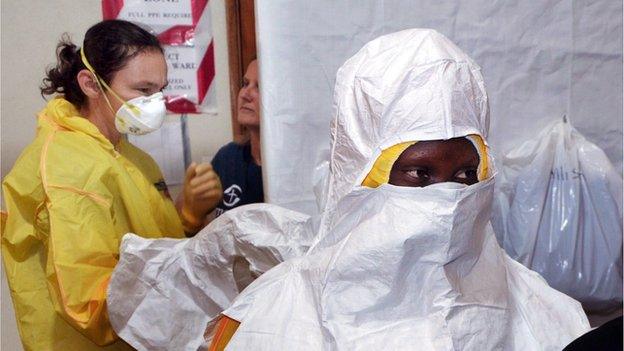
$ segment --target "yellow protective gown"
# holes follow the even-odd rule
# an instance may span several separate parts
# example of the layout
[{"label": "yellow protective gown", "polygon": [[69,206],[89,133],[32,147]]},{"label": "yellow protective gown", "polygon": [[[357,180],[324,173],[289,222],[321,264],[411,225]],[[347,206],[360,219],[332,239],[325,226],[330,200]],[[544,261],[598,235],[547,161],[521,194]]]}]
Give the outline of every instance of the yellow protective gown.
[{"label": "yellow protective gown", "polygon": [[23,152],[12,170],[3,181],[3,189],[8,215],[2,234],[2,252],[22,342],[26,350],[120,350],[131,349],[128,345],[118,339],[109,323],[106,305],[106,294],[108,283],[119,256],[119,246],[122,236],[129,231],[148,238],[184,236],[183,228],[174,205],[168,195],[154,186],[164,179],[158,167],[149,156],[126,141],[120,142],[116,149],[87,119],[83,118],[72,104],[61,98],[52,99],[38,117],[38,129],[36,138]]}]

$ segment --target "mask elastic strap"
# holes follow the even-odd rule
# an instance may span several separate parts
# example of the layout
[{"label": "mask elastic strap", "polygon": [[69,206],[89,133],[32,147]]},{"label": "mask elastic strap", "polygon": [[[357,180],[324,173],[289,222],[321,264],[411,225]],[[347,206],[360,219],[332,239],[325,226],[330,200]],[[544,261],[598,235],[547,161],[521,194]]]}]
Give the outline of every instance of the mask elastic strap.
[{"label": "mask elastic strap", "polygon": [[[104,86],[116,99],[124,105],[138,117],[140,111],[139,111],[137,107],[133,105],[128,103],[123,99],[116,93],[114,91],[104,80],[100,78],[88,61],[84,52],[84,48],[80,48],[81,60],[86,67],[95,77],[96,81],[100,87]],[[108,97],[104,93],[104,97],[112,112],[115,113],[115,111],[112,106]]]}]

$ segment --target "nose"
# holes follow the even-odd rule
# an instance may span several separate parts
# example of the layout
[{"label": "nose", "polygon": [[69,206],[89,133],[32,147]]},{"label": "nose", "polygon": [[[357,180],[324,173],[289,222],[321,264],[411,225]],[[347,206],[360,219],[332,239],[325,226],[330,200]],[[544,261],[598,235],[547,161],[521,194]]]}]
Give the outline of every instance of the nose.
[{"label": "nose", "polygon": [[242,97],[246,102],[251,102],[258,97],[258,89],[257,87],[250,84],[249,86],[243,87],[241,91]]}]

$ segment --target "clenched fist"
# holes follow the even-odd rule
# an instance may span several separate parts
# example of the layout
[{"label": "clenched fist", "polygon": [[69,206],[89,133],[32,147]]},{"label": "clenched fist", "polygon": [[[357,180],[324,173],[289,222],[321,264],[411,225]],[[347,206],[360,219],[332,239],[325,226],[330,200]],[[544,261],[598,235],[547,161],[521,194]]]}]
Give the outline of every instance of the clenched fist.
[{"label": "clenched fist", "polygon": [[193,162],[187,169],[184,183],[182,199],[181,214],[185,230],[194,232],[200,229],[204,222],[205,217],[217,206],[222,197],[223,192],[219,177],[213,169],[211,164],[207,163],[197,164]]}]

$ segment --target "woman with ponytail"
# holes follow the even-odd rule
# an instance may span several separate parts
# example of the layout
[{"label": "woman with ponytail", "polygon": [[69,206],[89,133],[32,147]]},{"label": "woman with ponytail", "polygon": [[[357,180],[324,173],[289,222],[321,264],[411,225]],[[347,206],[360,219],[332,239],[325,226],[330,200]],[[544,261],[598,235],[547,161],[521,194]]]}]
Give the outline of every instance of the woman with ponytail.
[{"label": "woman with ponytail", "polygon": [[148,155],[128,142],[123,134],[144,134],[160,128],[166,113],[162,91],[167,83],[167,68],[162,49],[156,37],[132,23],[112,19],[96,24],[87,31],[82,47],[75,46],[65,35],[57,47],[57,65],[48,70],[41,89],[42,96],[55,95],[39,114],[36,138],[22,153],[12,170],[3,181],[3,191],[8,213],[2,233],[2,252],[23,345],[26,350],[123,350],[131,348],[117,337],[110,324],[106,304],[108,284],[119,257],[119,246],[123,235],[129,232],[148,238],[172,237],[179,238],[200,230],[200,221],[220,200],[221,188],[219,180],[209,165],[192,165],[187,172],[183,201],[178,210],[173,204],[158,166]]}]

